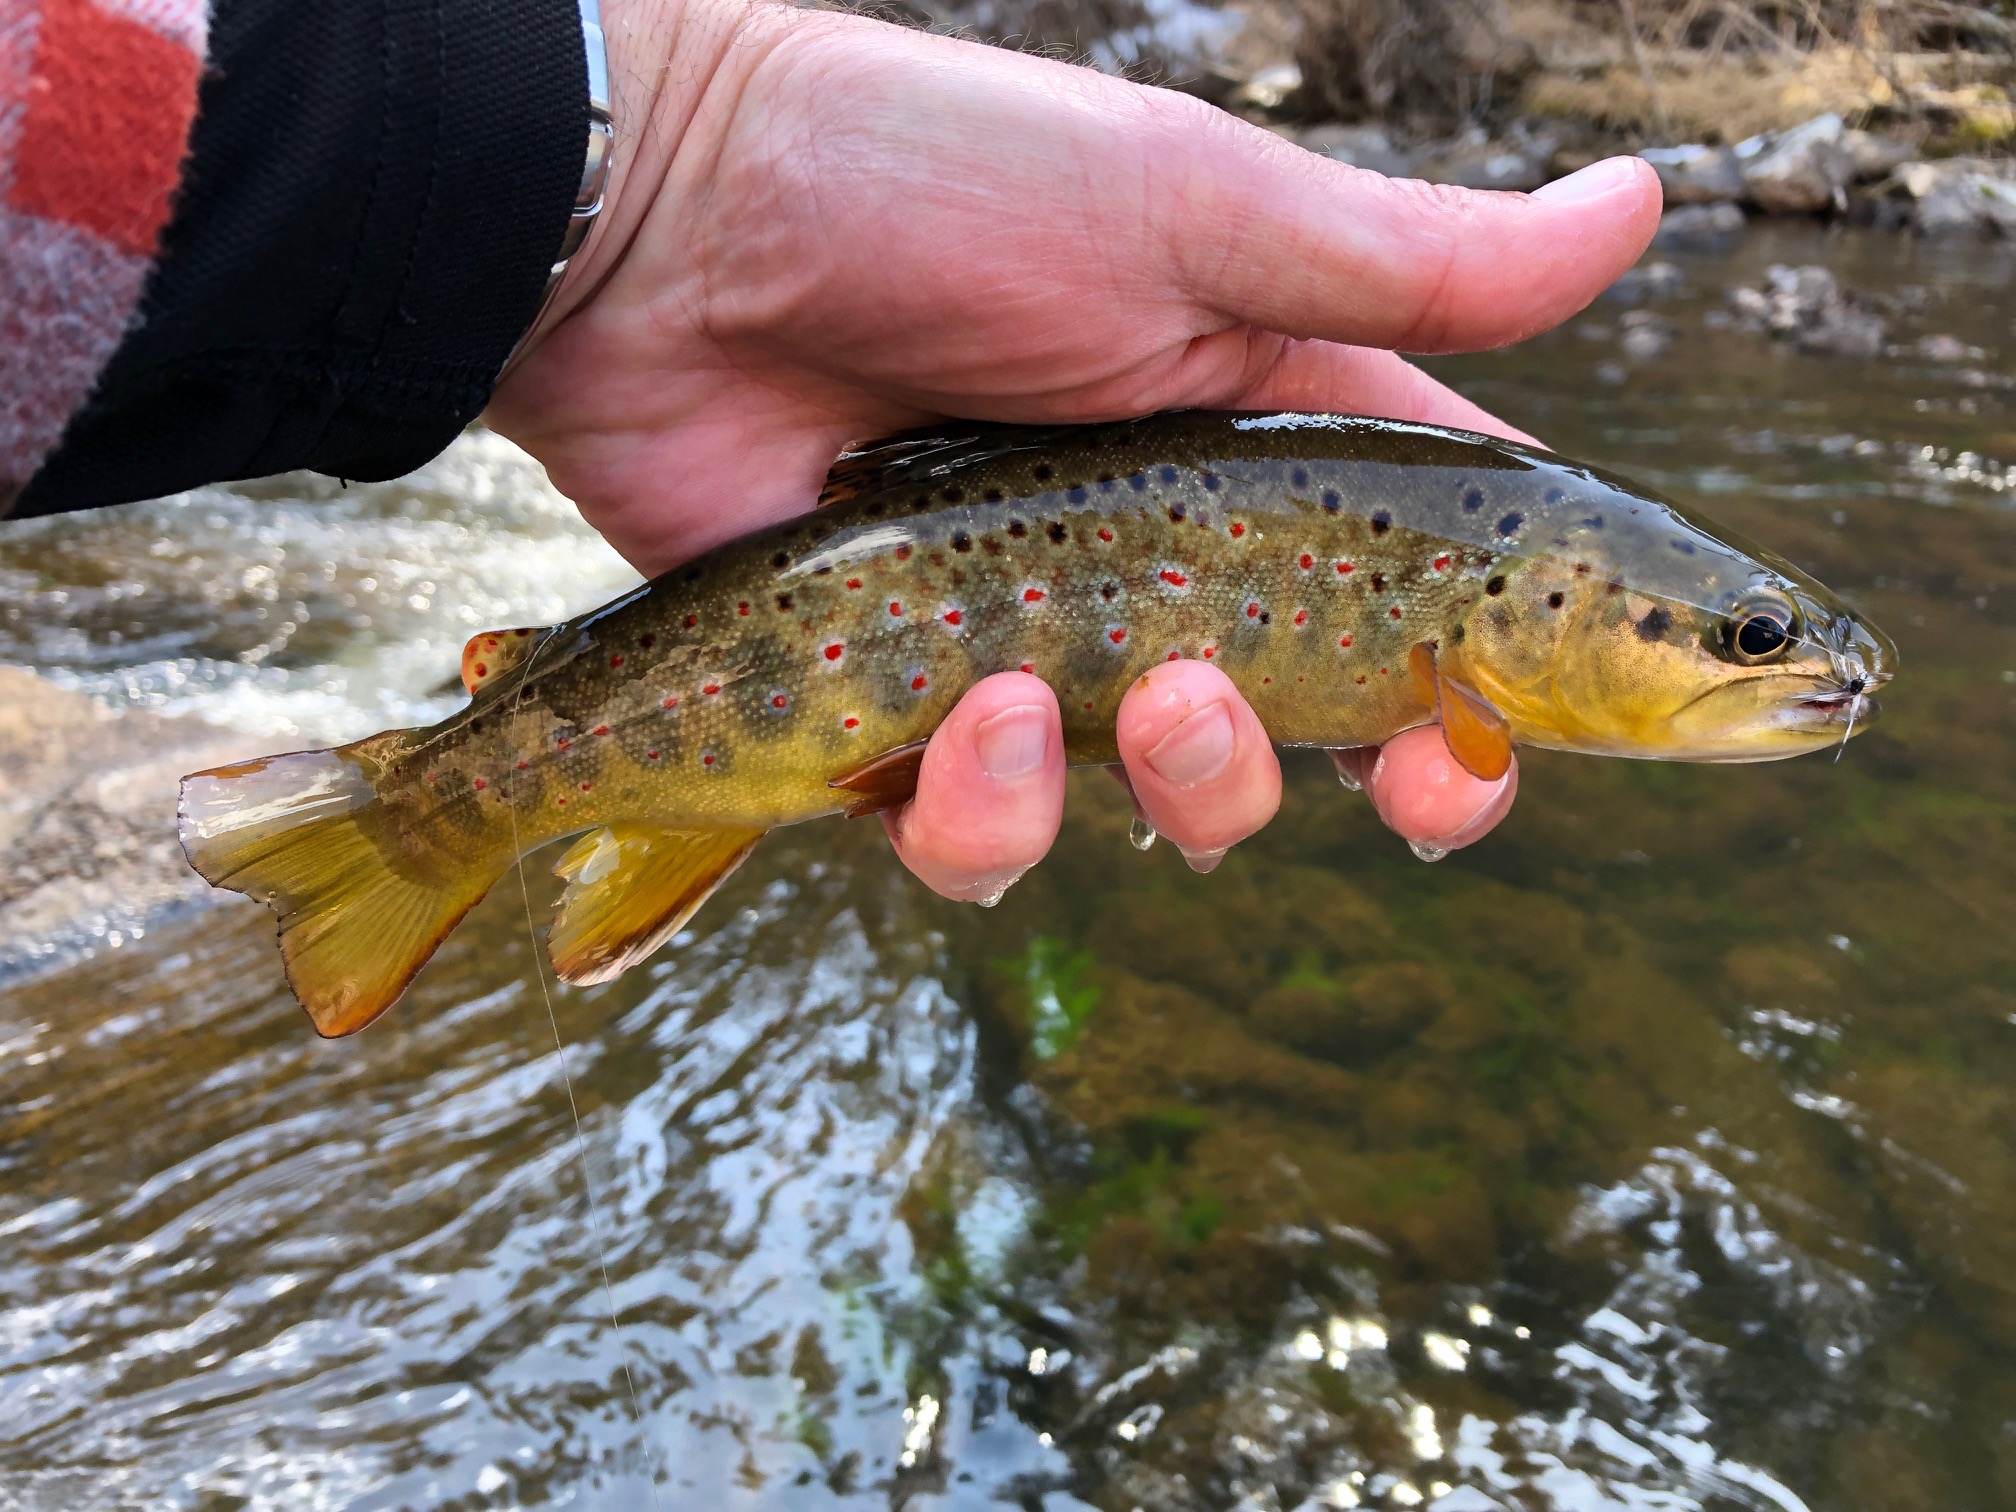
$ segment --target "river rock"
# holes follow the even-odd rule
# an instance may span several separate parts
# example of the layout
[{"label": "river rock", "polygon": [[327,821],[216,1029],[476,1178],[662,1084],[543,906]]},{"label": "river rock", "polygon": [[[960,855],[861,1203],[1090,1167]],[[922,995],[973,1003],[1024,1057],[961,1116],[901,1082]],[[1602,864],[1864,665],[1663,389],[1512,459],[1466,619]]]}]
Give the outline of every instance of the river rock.
[{"label": "river rock", "polygon": [[1854,157],[1844,140],[1846,129],[1840,115],[1829,112],[1784,132],[1750,139],[1733,149],[1748,198],[1767,213],[1811,213],[1846,207],[1846,189],[1856,173]]},{"label": "river rock", "polygon": [[1735,201],[1743,196],[1745,185],[1740,163],[1731,149],[1692,144],[1675,147],[1645,149],[1638,154],[1653,166],[1660,179],[1666,205],[1672,206]]},{"label": "river rock", "polygon": [[1772,265],[1762,288],[1738,287],[1728,291],[1728,301],[1739,327],[1787,340],[1808,352],[1865,357],[1879,356],[1885,351],[1886,321],[1867,299],[1843,287],[1831,271],[1820,265],[1798,266]]},{"label": "river rock", "polygon": [[1746,222],[1743,211],[1734,203],[1723,202],[1712,204],[1683,205],[1663,212],[1652,245],[1664,249],[1712,249],[1725,245],[1743,230]]},{"label": "river rock", "polygon": [[2003,166],[1978,159],[1953,159],[1941,162],[1913,162],[1898,168],[1890,183],[1915,203],[1911,223],[1922,233],[1935,236],[1962,233],[2016,234],[2016,181],[2007,177]]}]

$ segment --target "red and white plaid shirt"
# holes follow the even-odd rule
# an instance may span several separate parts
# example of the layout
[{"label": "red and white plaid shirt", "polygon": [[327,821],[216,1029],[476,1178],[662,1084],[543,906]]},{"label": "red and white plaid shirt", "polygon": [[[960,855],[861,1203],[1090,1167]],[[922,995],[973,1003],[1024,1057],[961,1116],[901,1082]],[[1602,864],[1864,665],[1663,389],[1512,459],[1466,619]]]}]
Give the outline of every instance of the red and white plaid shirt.
[{"label": "red and white plaid shirt", "polygon": [[0,0],[0,507],[31,478],[87,397],[132,320],[170,211],[195,112],[209,20],[204,0]]}]

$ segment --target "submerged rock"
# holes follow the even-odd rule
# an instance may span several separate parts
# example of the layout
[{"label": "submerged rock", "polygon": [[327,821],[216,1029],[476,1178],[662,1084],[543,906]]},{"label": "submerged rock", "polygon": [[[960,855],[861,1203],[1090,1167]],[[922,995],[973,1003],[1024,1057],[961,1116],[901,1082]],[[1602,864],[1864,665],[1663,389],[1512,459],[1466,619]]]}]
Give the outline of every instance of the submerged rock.
[{"label": "submerged rock", "polygon": [[1684,205],[1664,212],[1653,241],[1653,246],[1668,249],[1712,249],[1726,244],[1745,228],[1744,212],[1735,203],[1723,202],[1714,204]]},{"label": "submerged rock", "polygon": [[1866,298],[1844,288],[1832,272],[1819,264],[1794,267],[1775,265],[1768,270],[1764,288],[1738,287],[1730,289],[1728,298],[1737,326],[1791,341],[1802,350],[1863,357],[1880,355],[1885,351],[1886,321]]}]

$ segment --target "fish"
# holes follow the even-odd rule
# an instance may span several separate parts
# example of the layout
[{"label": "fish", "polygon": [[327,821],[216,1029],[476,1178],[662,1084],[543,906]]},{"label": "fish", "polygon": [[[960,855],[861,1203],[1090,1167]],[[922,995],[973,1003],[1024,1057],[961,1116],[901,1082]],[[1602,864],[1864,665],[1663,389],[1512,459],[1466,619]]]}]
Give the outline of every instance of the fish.
[{"label": "fish", "polygon": [[1624,479],[1526,444],[1431,425],[1320,413],[1188,411],[1091,426],[966,425],[895,437],[841,455],[813,511],[730,542],[564,624],[482,632],[463,651],[468,704],[436,725],[194,773],[181,786],[179,838],[200,876],[272,907],[289,984],[323,1036],[355,1033],[392,1006],[439,944],[503,873],[533,849],[571,838],[553,870],[566,882],[546,942],[555,975],[573,985],[608,981],[662,947],[774,826],[900,806],[914,791],[924,741],[977,679],[1017,667],[1052,684],[1071,764],[1115,763],[1117,707],[1130,685],[1163,660],[1200,658],[1228,674],[1279,746],[1362,748],[1436,721],[1455,760],[1483,780],[1503,775],[1517,746],[1686,762],[1754,762],[1822,749],[1870,727],[1898,656],[1888,637],[1803,571]]}]

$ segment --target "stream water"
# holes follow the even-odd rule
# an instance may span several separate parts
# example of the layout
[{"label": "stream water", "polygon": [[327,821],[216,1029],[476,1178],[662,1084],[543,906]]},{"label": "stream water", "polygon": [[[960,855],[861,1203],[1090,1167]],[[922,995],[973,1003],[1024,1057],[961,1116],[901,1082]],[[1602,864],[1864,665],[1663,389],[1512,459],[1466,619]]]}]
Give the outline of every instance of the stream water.
[{"label": "stream water", "polygon": [[[499,886],[386,1020],[352,1041],[320,1043],[282,987],[267,913],[237,899],[79,938],[61,961],[0,981],[0,1506],[27,1508],[1137,1508],[1764,1509],[1889,1512],[2016,1505],[2016,427],[2016,263],[2005,248],[1769,226],[1720,251],[1679,251],[1558,333],[1435,369],[1562,450],[1640,478],[1780,550],[1871,611],[1904,653],[1881,724],[1833,760],[1699,769],[1528,753],[1517,814],[1485,844],[1427,867],[1314,759],[1290,759],[1282,819],[1203,878],[1163,846],[1137,854],[1117,788],[1083,773],[1055,856],[989,913],[938,902],[901,874],[871,827],[833,822],[778,833],[658,961],[604,988],[544,992],[518,885]],[[546,620],[615,592],[625,573],[501,443],[474,437],[414,481],[343,491],[293,480],[0,531],[0,655],[105,703],[213,719],[256,750],[343,737],[436,713],[470,630]],[[1725,287],[1813,262],[1888,301],[1888,355],[1815,355],[1727,323]],[[531,866],[530,905],[542,917],[554,884]]]}]

